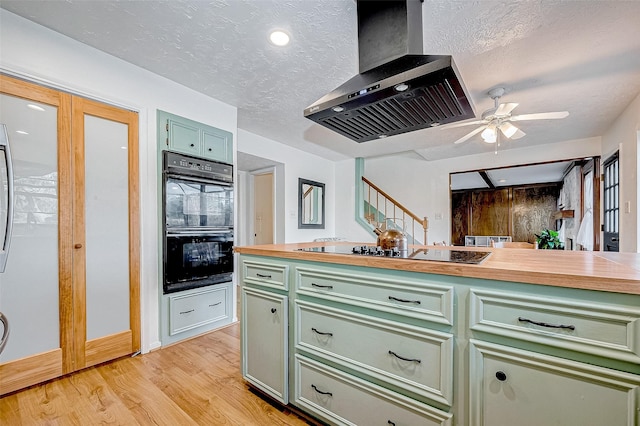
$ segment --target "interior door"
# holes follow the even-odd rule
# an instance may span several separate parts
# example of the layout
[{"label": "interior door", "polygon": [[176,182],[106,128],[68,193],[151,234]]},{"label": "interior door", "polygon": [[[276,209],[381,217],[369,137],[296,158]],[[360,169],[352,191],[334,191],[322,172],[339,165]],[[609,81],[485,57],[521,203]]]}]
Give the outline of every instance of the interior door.
[{"label": "interior door", "polygon": [[5,273],[0,275],[0,309],[12,324],[9,340],[0,358],[0,395],[51,379],[100,362],[138,351],[140,344],[138,156],[137,147],[137,114],[23,81],[0,75],[0,121],[7,125],[14,162],[14,183],[16,199],[13,234]]},{"label": "interior door", "polygon": [[273,173],[266,173],[253,175],[254,183],[254,244],[272,244],[274,241],[274,218],[273,214],[274,208],[273,197],[274,199],[273,182]]},{"label": "interior door", "polygon": [[138,351],[140,346],[138,200],[137,114],[83,98],[73,97],[72,137],[74,181],[73,206],[73,270],[74,314],[74,333],[76,369],[90,366]]},{"label": "interior door", "polygon": [[619,155],[617,152],[604,162],[604,198],[603,251],[619,251],[619,214],[620,210],[619,191]]},{"label": "interior door", "polygon": [[[71,104],[71,95],[0,75],[0,121],[6,125],[13,161],[15,206],[13,230],[5,272],[0,275],[0,309],[6,316],[12,327],[4,352],[0,356],[0,394],[4,394],[72,371],[71,310],[70,236],[71,210],[69,193],[71,176],[70,159],[70,126],[68,120]],[[2,190],[6,192],[7,182],[2,182]]]}]

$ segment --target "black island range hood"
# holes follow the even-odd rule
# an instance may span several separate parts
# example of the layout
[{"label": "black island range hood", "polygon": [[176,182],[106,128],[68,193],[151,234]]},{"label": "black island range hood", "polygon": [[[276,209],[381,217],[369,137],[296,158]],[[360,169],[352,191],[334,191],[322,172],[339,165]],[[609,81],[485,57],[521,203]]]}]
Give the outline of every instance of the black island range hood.
[{"label": "black island range hood", "polygon": [[451,56],[422,54],[422,3],[418,0],[401,0],[391,1],[357,0],[358,20],[359,74],[320,99],[304,110],[304,116],[357,142],[364,142],[476,117],[462,81]]}]

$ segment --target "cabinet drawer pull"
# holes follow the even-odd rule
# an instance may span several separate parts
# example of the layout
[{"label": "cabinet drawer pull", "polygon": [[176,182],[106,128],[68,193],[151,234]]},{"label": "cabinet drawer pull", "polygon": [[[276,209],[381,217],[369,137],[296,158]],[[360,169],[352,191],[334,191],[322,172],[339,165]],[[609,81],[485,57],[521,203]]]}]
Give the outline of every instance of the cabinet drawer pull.
[{"label": "cabinet drawer pull", "polygon": [[322,288],[333,289],[333,286],[331,285],[322,285],[314,283],[311,283],[312,288],[313,287]]},{"label": "cabinet drawer pull", "polygon": [[179,312],[179,314],[182,314],[180,315],[190,313],[195,311],[195,309],[191,309],[191,310]]},{"label": "cabinet drawer pull", "polygon": [[327,335],[332,337],[333,335],[333,333],[329,332],[321,332],[316,329],[317,328],[312,328],[312,331],[320,335]]},{"label": "cabinet drawer pull", "polygon": [[403,357],[390,350],[389,349],[388,353],[394,356],[399,359],[412,362],[421,363],[421,360],[419,359],[412,359]]},{"label": "cabinet drawer pull", "polygon": [[218,303],[210,304],[209,303],[209,307],[212,307],[220,305],[222,302],[216,302]]},{"label": "cabinet drawer pull", "polygon": [[256,273],[256,276],[259,278],[271,279],[272,277],[271,275],[267,275],[258,273]]},{"label": "cabinet drawer pull", "polygon": [[396,423],[391,421],[392,420],[388,420],[387,424],[391,426],[396,426]]},{"label": "cabinet drawer pull", "polygon": [[313,384],[311,384],[311,386],[316,392],[320,394],[325,395],[333,396],[331,392],[325,392],[320,390]]},{"label": "cabinet drawer pull", "polygon": [[551,324],[550,324],[543,322],[539,322],[528,319],[527,318],[519,317],[518,320],[520,322],[525,322],[545,327],[552,328],[559,328],[566,329],[575,330],[576,327],[573,325]]},{"label": "cabinet drawer pull", "polygon": [[406,303],[421,304],[421,301],[417,300],[410,300],[402,299],[391,296],[389,296],[389,300],[397,301],[399,302]]}]

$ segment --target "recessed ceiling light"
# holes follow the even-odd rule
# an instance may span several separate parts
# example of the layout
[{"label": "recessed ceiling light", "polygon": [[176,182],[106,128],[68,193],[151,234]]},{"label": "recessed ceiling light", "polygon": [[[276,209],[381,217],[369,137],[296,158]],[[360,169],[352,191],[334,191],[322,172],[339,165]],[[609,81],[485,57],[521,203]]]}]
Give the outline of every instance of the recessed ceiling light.
[{"label": "recessed ceiling light", "polygon": [[290,36],[285,32],[281,30],[275,30],[270,33],[269,38],[272,44],[276,45],[277,46],[285,46],[289,43],[290,39]]},{"label": "recessed ceiling light", "polygon": [[27,107],[32,109],[34,110],[41,111],[45,111],[45,109],[37,105],[32,104],[28,104]]}]

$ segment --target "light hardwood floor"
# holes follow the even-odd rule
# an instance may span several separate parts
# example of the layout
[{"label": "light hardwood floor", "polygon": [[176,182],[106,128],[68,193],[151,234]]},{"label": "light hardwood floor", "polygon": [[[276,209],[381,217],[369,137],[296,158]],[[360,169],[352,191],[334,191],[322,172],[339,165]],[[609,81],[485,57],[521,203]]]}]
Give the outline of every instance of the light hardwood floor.
[{"label": "light hardwood floor", "polygon": [[147,354],[124,358],[80,371],[74,374],[11,394],[0,399],[0,425],[95,425],[99,424],[122,425],[261,425],[312,425],[290,411],[270,402],[249,388],[241,377],[240,358],[239,325],[237,324]]}]

